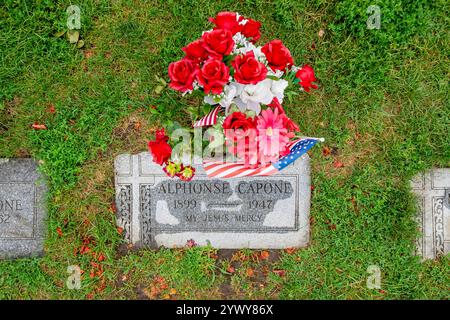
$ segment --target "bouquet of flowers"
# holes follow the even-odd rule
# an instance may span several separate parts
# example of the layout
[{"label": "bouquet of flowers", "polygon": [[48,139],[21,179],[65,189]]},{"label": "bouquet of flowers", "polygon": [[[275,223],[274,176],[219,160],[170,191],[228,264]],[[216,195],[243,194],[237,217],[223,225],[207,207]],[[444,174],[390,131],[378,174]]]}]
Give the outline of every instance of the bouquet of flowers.
[{"label": "bouquet of flowers", "polygon": [[[199,92],[204,98],[204,103],[210,106],[209,111],[201,118],[194,122],[193,128],[210,127],[215,130],[210,136],[210,142],[214,146],[225,143],[226,151],[234,156],[233,168],[239,168],[239,174],[264,175],[272,174],[281,169],[277,166],[283,158],[296,159],[314,145],[319,139],[313,138],[303,139],[297,135],[300,127],[288,117],[282,105],[286,89],[291,88],[290,95],[295,95],[297,91],[309,91],[317,88],[315,74],[310,65],[296,66],[289,50],[280,39],[273,40],[261,46],[255,45],[261,36],[261,23],[233,12],[220,12],[216,17],[208,19],[214,24],[213,29],[203,32],[201,38],[192,42],[183,48],[186,57],[169,65],[170,88],[179,91],[184,95]],[[162,130],[157,132],[156,139],[148,144],[155,161],[163,166],[166,173],[170,176],[177,176],[184,180],[190,180],[196,171],[193,167],[179,159],[170,159],[172,150],[165,132]],[[208,169],[211,165],[203,164],[208,176],[225,177],[233,177],[237,175],[220,176]],[[222,167],[227,165],[222,161]]]}]

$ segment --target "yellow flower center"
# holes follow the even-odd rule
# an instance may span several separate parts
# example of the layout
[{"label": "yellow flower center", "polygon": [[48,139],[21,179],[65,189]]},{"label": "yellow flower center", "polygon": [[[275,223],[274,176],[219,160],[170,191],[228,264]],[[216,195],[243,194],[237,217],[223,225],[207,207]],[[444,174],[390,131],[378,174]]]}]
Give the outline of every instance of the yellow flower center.
[{"label": "yellow flower center", "polygon": [[273,131],[272,127],[270,127],[266,129],[266,135],[268,136],[272,136],[273,135]]}]

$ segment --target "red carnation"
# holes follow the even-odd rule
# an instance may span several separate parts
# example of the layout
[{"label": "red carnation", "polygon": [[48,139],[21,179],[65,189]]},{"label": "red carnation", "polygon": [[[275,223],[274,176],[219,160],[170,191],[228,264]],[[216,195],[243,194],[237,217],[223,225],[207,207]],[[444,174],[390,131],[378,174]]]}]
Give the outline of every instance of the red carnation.
[{"label": "red carnation", "polygon": [[208,52],[205,48],[203,39],[199,39],[192,42],[183,48],[182,49],[186,54],[186,58],[194,62],[194,63],[198,63],[202,62],[208,58]]},{"label": "red carnation", "polygon": [[254,43],[260,39],[261,35],[260,31],[261,23],[257,21],[247,18],[247,23],[243,25],[240,32],[247,38],[248,38]]},{"label": "red carnation", "polygon": [[217,26],[213,29],[222,29],[230,31],[233,35],[240,31],[241,27],[241,26],[237,20],[237,16],[235,12],[219,12],[215,18],[209,18],[209,21],[215,24]]},{"label": "red carnation", "polygon": [[232,61],[232,65],[235,70],[234,76],[235,80],[239,83],[246,84],[255,84],[265,79],[267,73],[267,69],[264,64],[259,62],[255,57],[253,51],[249,51],[244,55],[239,55]]},{"label": "red carnation", "polygon": [[300,81],[299,85],[300,84],[303,87],[305,91],[309,92],[311,88],[316,89],[319,87],[317,86],[318,85],[311,83],[316,81],[316,79],[313,68],[312,67],[308,65],[304,65],[302,68],[297,71],[296,76]]},{"label": "red carnation", "polygon": [[274,70],[280,70],[285,71],[286,67],[294,64],[293,59],[290,52],[288,48],[284,46],[281,40],[274,40],[264,45],[261,49],[263,53],[264,53],[266,57],[270,67]]},{"label": "red carnation", "polygon": [[152,155],[154,162],[160,165],[162,165],[167,162],[170,157],[172,152],[172,148],[170,146],[167,142],[169,137],[165,135],[164,129],[160,129],[162,130],[157,130],[155,140],[149,141],[148,146],[149,150]]},{"label": "red carnation", "polygon": [[204,92],[207,93],[220,94],[223,90],[224,85],[228,82],[229,78],[229,68],[220,60],[213,58],[211,58],[205,62],[203,66],[198,73],[197,79],[202,86],[203,84]]},{"label": "red carnation", "polygon": [[232,38],[232,34],[229,30],[223,29],[217,29],[212,31],[204,33],[202,36],[204,43],[204,48],[213,56],[218,56],[222,57],[224,55],[229,55],[233,49],[234,45],[234,41]]},{"label": "red carnation", "polygon": [[173,62],[169,65],[168,71],[171,81],[169,84],[170,87],[176,90],[183,92],[190,90],[193,90],[193,82],[196,76],[197,68],[189,59],[183,59],[179,61]]}]

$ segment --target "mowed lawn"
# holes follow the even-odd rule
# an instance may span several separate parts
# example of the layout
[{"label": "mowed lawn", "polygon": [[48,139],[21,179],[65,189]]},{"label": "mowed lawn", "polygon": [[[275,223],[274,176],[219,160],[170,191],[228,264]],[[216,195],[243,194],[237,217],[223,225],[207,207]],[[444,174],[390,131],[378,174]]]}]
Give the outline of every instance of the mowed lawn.
[{"label": "mowed lawn", "polygon": [[[0,299],[182,299],[225,298],[262,299],[445,299],[450,297],[449,257],[423,263],[413,254],[418,228],[414,221],[415,203],[407,182],[422,169],[450,166],[449,43],[448,6],[444,0],[430,1],[360,0],[356,1],[256,0],[228,1],[160,1],[104,0],[50,1],[3,0],[0,5],[0,157],[32,157],[40,162],[42,171],[48,176],[50,191],[48,198],[49,218],[45,258],[0,262]],[[232,251],[209,248],[136,250],[124,244],[114,222],[113,158],[120,153],[144,151],[156,128],[173,121],[191,125],[186,109],[200,107],[201,99],[184,97],[163,86],[169,63],[183,56],[181,48],[212,27],[206,19],[220,11],[237,11],[263,23],[261,44],[275,38],[281,39],[291,51],[297,64],[309,63],[315,68],[320,88],[308,94],[302,93],[284,105],[288,114],[298,122],[305,136],[325,137],[326,142],[310,151],[312,167],[311,244],[307,249],[274,251],[248,250]],[[81,9],[81,37],[85,44],[81,49],[56,34],[66,29],[66,7],[76,3]],[[381,7],[381,29],[367,30],[367,7],[373,3]],[[77,265],[83,270],[81,290],[67,289],[68,266]],[[381,289],[367,289],[368,268],[373,264],[381,269]],[[31,124],[44,124],[48,130],[33,130]]]}]

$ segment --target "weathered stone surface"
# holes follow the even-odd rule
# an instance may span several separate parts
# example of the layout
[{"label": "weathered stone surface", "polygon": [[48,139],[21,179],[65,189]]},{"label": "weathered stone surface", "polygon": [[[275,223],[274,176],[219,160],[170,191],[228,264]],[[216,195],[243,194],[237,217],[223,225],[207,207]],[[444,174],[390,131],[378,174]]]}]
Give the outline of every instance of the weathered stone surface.
[{"label": "weathered stone surface", "polygon": [[154,247],[182,247],[192,238],[200,246],[208,243],[217,248],[274,248],[305,247],[309,241],[310,176],[309,157],[305,155],[280,173],[269,177],[251,177],[227,179],[208,179],[201,166],[196,166],[196,175],[192,181],[185,182],[167,177],[160,167],[152,162],[151,156],[147,151],[137,155],[122,154],[115,158],[115,176],[117,219],[117,224],[124,229],[124,235],[128,242],[141,246]]},{"label": "weathered stone surface", "polygon": [[44,221],[46,218],[45,197],[46,193],[46,187],[45,182],[37,171],[37,164],[31,159],[0,159],[0,259],[4,259],[26,257],[33,257],[43,255],[43,243],[45,235],[45,228]]},{"label": "weathered stone surface", "polygon": [[433,259],[438,256],[450,253],[450,169],[434,169],[418,175],[411,181],[411,187],[417,196],[418,202],[418,212],[417,219],[422,236],[417,241],[417,253],[425,259]]}]

